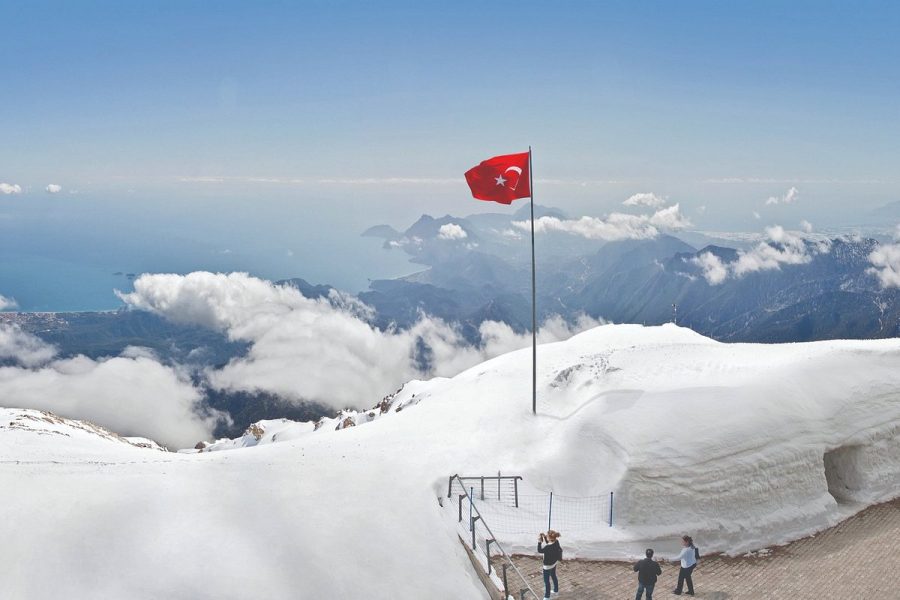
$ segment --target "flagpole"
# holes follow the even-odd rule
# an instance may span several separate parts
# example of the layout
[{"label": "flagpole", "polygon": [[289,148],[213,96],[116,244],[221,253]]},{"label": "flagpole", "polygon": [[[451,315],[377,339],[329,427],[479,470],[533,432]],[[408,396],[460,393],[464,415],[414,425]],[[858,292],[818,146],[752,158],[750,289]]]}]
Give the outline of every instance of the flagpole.
[{"label": "flagpole", "polygon": [[533,363],[532,386],[532,411],[536,416],[536,309],[535,248],[534,223],[533,175],[532,162],[532,149],[529,145],[529,184],[531,216],[531,251],[532,283],[532,340],[533,344],[532,353]]}]

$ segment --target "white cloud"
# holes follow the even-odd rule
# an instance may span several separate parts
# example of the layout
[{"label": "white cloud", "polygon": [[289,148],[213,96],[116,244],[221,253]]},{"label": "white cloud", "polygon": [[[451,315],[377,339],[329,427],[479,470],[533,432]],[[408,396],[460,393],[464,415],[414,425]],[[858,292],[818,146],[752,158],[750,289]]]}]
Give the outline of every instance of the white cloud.
[{"label": "white cloud", "polygon": [[874,275],[878,278],[880,284],[883,288],[900,287],[900,244],[896,243],[892,244],[885,244],[879,246],[869,254],[868,259],[873,266],[867,270],[867,273]]},{"label": "white cloud", "polygon": [[52,194],[56,194],[62,191],[62,186],[55,184],[50,184],[46,186],[45,191],[48,193]]},{"label": "white cloud", "polygon": [[192,447],[197,441],[210,439],[217,415],[203,415],[199,413],[202,396],[186,377],[154,360],[143,357],[119,357],[97,360],[77,356],[69,359],[53,361],[38,368],[0,367],[0,395],[7,406],[47,410],[69,418],[88,420],[104,426],[122,435],[147,437],[174,448]]},{"label": "white cloud", "polygon": [[439,228],[438,237],[439,239],[451,241],[452,240],[459,240],[467,238],[468,236],[467,232],[459,225],[454,223],[448,223],[443,225]]},{"label": "white cloud", "polygon": [[797,265],[810,263],[815,255],[828,253],[831,248],[831,242],[827,240],[812,241],[805,239],[796,232],[791,232],[778,225],[764,229],[766,238],[751,249],[738,251],[738,256],[736,260],[726,263],[714,255],[708,252],[691,259],[691,263],[701,267],[704,277],[710,285],[719,285],[729,277],[739,278],[750,273],[768,270],[778,270],[783,265]]},{"label": "white cloud", "polygon": [[36,366],[50,361],[56,354],[56,349],[33,335],[24,331],[17,325],[0,322],[0,361],[12,361],[18,364],[28,367]]},{"label": "white cloud", "polygon": [[767,199],[765,203],[767,205],[790,204],[799,199],[799,191],[797,188],[792,186],[783,196],[772,196]]},{"label": "white cloud", "polygon": [[[679,203],[669,207],[661,209],[649,215],[635,215],[620,213],[613,213],[603,218],[584,216],[579,219],[565,220],[550,216],[545,216],[535,220],[535,233],[545,233],[555,231],[569,233],[591,239],[610,241],[629,239],[648,239],[657,237],[662,229],[678,230],[691,226],[690,221],[680,212]],[[513,222],[513,226],[523,230],[529,230],[530,221]]]},{"label": "white cloud", "polygon": [[22,189],[20,185],[0,182],[0,194],[9,195],[22,193]]},{"label": "white cloud", "polygon": [[812,259],[805,242],[801,237],[785,230],[780,225],[766,228],[767,241],[762,242],[749,251],[740,252],[737,260],[731,267],[733,273],[737,278],[752,272],[780,269],[781,264],[808,264]]},{"label": "white cloud", "polygon": [[[338,408],[364,408],[410,379],[453,375],[506,350],[527,345],[531,335],[518,335],[504,324],[482,323],[483,346],[469,346],[454,327],[424,315],[409,330],[379,330],[368,322],[365,304],[354,307],[326,299],[306,299],[296,288],[281,286],[242,273],[220,274],[197,272],[186,275],[143,275],[134,281],[134,292],[118,294],[131,307],[153,312],[176,322],[196,324],[224,332],[229,338],[251,343],[247,355],[230,361],[226,366],[206,372],[210,385],[217,389],[271,392],[292,401],[313,400]],[[571,327],[551,319],[539,332],[544,341],[562,339],[598,321],[584,320]],[[424,347],[431,366],[422,367],[421,352]]]},{"label": "white cloud", "polygon": [[692,258],[691,262],[697,266],[701,267],[703,276],[710,285],[719,285],[727,279],[728,275],[728,268],[719,257],[710,252],[706,252],[698,256]]},{"label": "white cloud", "polygon": [[18,304],[14,298],[6,297],[0,294],[0,311],[14,309],[18,307]]},{"label": "white cloud", "polygon": [[759,220],[761,219],[761,214],[757,211],[753,211],[752,214],[754,218],[754,219]]},{"label": "white cloud", "polygon": [[800,227],[803,232],[808,234],[813,232],[814,228],[812,224],[806,219],[800,221]]},{"label": "white cloud", "polygon": [[658,196],[653,193],[636,193],[624,201],[622,205],[629,206],[644,206],[654,208],[658,208],[666,204],[666,199]]},{"label": "white cloud", "polygon": [[202,394],[192,384],[186,375],[173,368],[161,364],[145,349],[129,348],[119,357],[96,360],[81,356],[55,360],[56,349],[14,325],[0,324],[0,359],[10,360],[20,365],[0,367],[0,396],[5,406],[46,410],[68,418],[88,420],[104,426],[122,435],[148,437],[175,448],[190,447],[200,440],[210,439],[219,414],[209,412],[201,414]]},{"label": "white cloud", "polygon": [[691,221],[680,212],[679,203],[659,210],[649,217],[649,223],[654,227],[671,230],[680,230],[691,226]]}]

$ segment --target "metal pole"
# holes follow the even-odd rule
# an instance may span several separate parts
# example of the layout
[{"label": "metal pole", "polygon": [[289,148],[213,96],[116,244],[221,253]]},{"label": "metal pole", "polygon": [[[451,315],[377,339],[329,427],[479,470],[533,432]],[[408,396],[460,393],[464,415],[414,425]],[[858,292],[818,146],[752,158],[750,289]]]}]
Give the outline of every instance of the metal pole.
[{"label": "metal pole", "polygon": [[496,541],[493,539],[485,539],[485,549],[487,561],[487,574],[490,575],[492,571],[492,568],[490,556],[490,545]]},{"label": "metal pole", "polygon": [[504,600],[508,600],[509,597],[508,586],[507,570],[508,566],[506,563],[503,563],[502,568],[503,574],[502,572],[502,577],[504,589]]},{"label": "metal pole", "polygon": [[552,528],[551,523],[552,525],[552,511],[553,497],[553,493],[551,490],[550,495],[549,505],[548,518],[548,531]]},{"label": "metal pole", "polygon": [[470,507],[469,505],[470,511],[469,519],[470,527],[470,531],[472,530],[472,526],[473,504],[473,500],[472,498],[474,490],[471,486],[470,488],[469,501]]},{"label": "metal pole", "polygon": [[463,499],[467,496],[465,494],[461,494],[459,495],[458,506],[458,522],[462,522],[462,503]]},{"label": "metal pole", "polygon": [[519,507],[518,494],[518,477],[514,477],[514,487],[515,503],[515,507],[518,508]]},{"label": "metal pole", "polygon": [[609,521],[609,526],[612,527],[613,523],[613,510],[614,496],[614,492],[610,491],[610,500]]},{"label": "metal pole", "polygon": [[536,307],[535,250],[534,217],[533,180],[532,155],[532,149],[529,145],[529,182],[531,217],[531,255],[532,277],[532,333],[533,349],[532,353],[533,357],[532,394],[532,410],[534,415],[536,415]]},{"label": "metal pole", "polygon": [[498,486],[498,501],[500,501],[501,497],[501,473],[502,472],[498,471],[497,481],[498,483],[497,488]]},{"label": "metal pole", "polygon": [[480,498],[483,502],[485,498],[484,493],[484,476],[481,476],[481,491]]}]

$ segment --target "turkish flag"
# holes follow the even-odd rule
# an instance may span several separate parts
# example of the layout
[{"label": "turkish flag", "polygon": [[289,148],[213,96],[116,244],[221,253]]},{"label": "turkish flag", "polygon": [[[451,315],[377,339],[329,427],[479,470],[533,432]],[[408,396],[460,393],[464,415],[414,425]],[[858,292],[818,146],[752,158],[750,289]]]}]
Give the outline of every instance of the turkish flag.
[{"label": "turkish flag", "polygon": [[486,201],[492,201],[504,204],[511,204],[513,200],[530,197],[531,193],[530,187],[529,152],[498,156],[486,160],[466,172],[465,176],[474,198]]}]

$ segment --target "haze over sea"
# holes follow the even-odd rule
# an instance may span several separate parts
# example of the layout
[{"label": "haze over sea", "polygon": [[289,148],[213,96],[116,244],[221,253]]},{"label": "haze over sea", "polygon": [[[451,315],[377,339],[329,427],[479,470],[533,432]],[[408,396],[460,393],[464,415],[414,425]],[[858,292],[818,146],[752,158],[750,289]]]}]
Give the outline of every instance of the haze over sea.
[{"label": "haze over sea", "polygon": [[27,202],[4,202],[0,207],[0,295],[15,298],[20,311],[68,311],[109,310],[123,306],[113,290],[131,290],[130,274],[169,272],[182,273],[198,270],[243,271],[272,280],[301,277],[313,283],[328,283],[353,293],[367,288],[369,279],[395,277],[418,270],[401,251],[382,250],[382,240],[360,237],[360,232],[373,223],[367,218],[356,218],[349,210],[297,210],[297,205],[310,206],[309,201],[288,203],[260,202],[245,198],[185,198],[179,203],[125,194],[99,197],[61,195],[36,196]]}]

